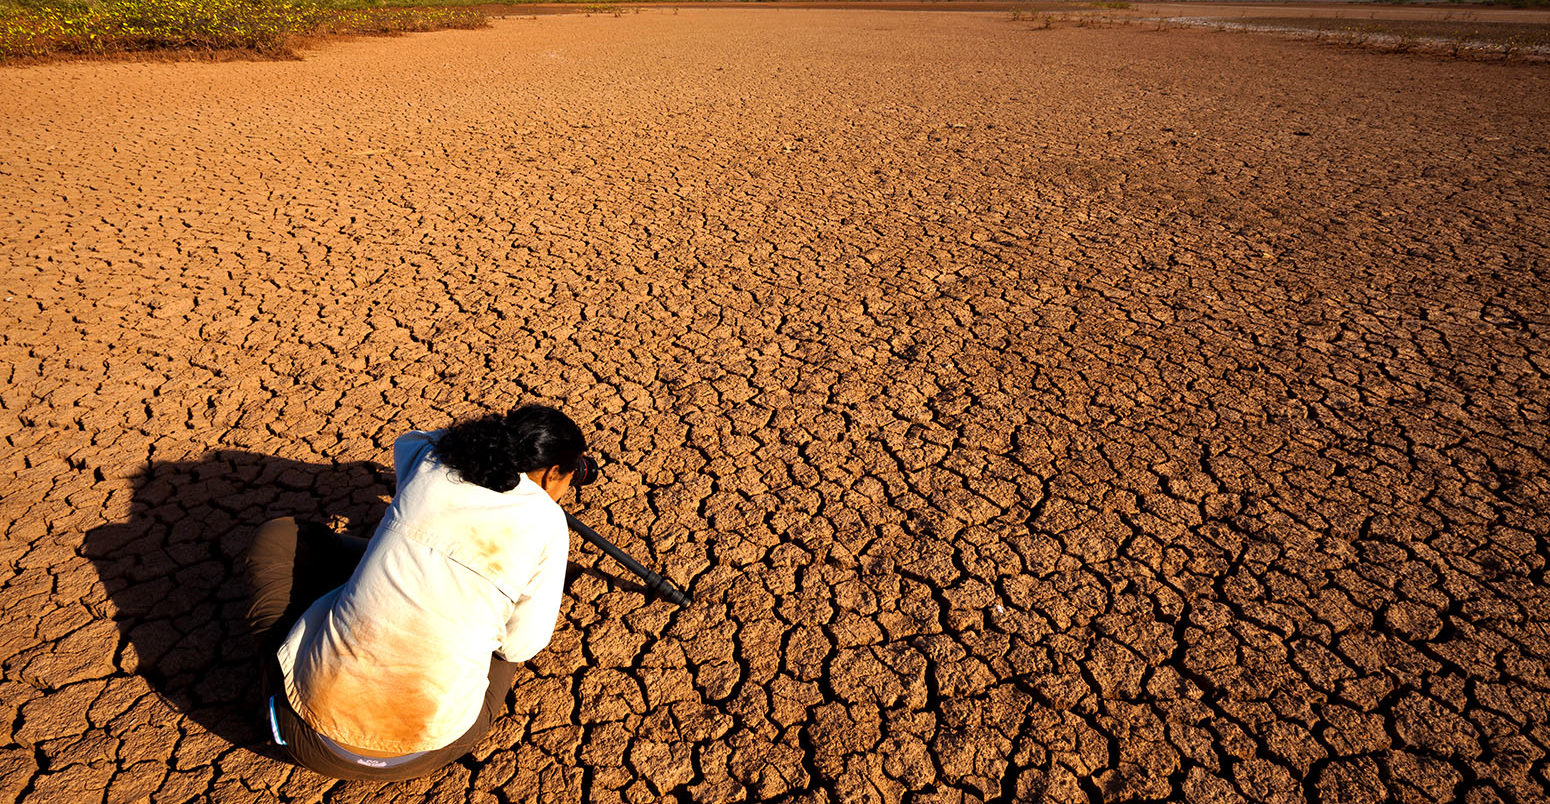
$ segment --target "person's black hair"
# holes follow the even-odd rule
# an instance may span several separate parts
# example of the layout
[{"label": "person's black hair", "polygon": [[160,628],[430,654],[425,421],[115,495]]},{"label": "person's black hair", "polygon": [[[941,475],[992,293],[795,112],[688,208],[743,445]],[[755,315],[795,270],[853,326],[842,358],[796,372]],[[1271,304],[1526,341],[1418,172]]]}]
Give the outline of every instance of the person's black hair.
[{"label": "person's black hair", "polygon": [[565,414],[553,408],[530,403],[504,414],[492,414],[459,422],[447,429],[437,442],[436,453],[441,462],[454,471],[460,479],[499,492],[507,491],[517,486],[524,473],[552,466],[573,467],[588,447],[580,428]]}]

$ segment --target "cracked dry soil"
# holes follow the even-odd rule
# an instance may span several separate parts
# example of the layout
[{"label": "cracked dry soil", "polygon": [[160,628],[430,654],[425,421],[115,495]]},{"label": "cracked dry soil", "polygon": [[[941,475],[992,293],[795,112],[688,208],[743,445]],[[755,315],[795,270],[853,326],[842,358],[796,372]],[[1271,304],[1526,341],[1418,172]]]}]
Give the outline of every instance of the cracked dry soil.
[{"label": "cracked dry soil", "polygon": [[[1543,802],[1547,794],[1550,316],[1547,304],[1550,69],[1387,56],[1230,34],[1082,29],[1031,31],[1000,14],[692,10],[497,22],[492,29],[333,44],[293,63],[71,64],[0,71],[4,300],[0,318],[3,550],[0,799],[35,801],[1001,801]],[[270,758],[232,564],[262,518],[289,513],[371,524],[392,484],[388,448],[398,433],[521,400],[557,402],[579,419],[612,464],[572,510],[699,597],[688,610],[657,602],[577,538],[573,581],[552,646],[519,673],[509,716],[465,763],[399,787],[334,783]]]}]

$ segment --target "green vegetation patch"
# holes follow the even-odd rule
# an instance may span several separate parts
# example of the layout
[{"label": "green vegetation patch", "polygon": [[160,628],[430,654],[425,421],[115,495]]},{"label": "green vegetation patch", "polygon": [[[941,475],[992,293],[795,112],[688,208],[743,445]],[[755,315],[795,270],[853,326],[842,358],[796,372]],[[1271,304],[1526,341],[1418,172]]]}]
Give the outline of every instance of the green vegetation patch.
[{"label": "green vegetation patch", "polygon": [[86,55],[148,51],[246,51],[266,55],[286,55],[299,37],[332,34],[381,34],[455,27],[479,27],[486,24],[483,14],[471,8],[352,8],[326,7],[317,0],[95,0],[91,2],[0,1],[0,60],[59,55]]}]

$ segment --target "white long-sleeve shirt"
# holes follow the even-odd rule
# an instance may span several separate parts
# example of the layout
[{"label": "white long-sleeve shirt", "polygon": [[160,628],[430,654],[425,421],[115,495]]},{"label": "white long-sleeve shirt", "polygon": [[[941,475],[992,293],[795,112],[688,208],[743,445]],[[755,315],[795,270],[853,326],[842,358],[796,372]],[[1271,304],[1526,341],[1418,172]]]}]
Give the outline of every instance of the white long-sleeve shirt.
[{"label": "white long-sleeve shirt", "polygon": [[379,752],[404,754],[441,748],[460,737],[476,720],[485,694],[491,653],[517,663],[531,658],[550,641],[557,620],[569,547],[568,527],[562,510],[539,485],[526,478],[508,492],[497,492],[458,479],[433,454],[437,433],[414,431],[393,444],[398,491],[353,575],[345,585],[314,602],[293,628],[278,653],[290,705],[317,731],[343,745]]}]

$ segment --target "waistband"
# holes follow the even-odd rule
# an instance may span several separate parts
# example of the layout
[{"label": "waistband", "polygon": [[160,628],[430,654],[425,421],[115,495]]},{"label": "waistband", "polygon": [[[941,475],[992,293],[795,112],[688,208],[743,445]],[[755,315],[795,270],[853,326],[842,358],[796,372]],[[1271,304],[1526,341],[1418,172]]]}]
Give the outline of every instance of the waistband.
[{"label": "waistband", "polygon": [[314,732],[321,742],[340,758],[363,766],[375,768],[386,768],[400,766],[432,752],[424,751],[391,757],[368,757],[349,750],[321,733]]}]

